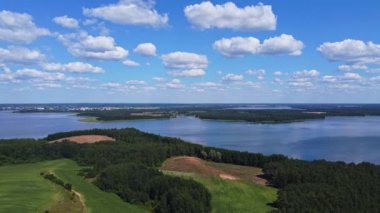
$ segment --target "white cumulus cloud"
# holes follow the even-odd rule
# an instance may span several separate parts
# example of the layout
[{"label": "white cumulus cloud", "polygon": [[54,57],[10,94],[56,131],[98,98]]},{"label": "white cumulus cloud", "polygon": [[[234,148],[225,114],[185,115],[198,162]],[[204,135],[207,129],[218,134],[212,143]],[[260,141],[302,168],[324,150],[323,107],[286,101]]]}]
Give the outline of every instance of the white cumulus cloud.
[{"label": "white cumulus cloud", "polygon": [[338,70],[347,72],[357,70],[367,70],[368,68],[368,66],[359,64],[355,64],[351,65],[343,64],[345,65],[340,65],[338,66]]},{"label": "white cumulus cloud", "polygon": [[225,38],[215,41],[213,45],[213,48],[223,55],[229,57],[240,57],[251,54],[257,54],[259,51],[260,46],[260,42],[257,38],[251,37],[233,37],[231,38]]},{"label": "white cumulus cloud", "polygon": [[156,56],[156,46],[152,43],[142,43],[138,45],[134,50],[135,53],[145,56]]},{"label": "white cumulus cloud", "polygon": [[165,78],[159,77],[153,77],[152,79],[155,81],[161,82],[167,80]]},{"label": "white cumulus cloud", "polygon": [[60,73],[51,73],[40,71],[35,69],[23,68],[24,69],[17,70],[17,71],[13,73],[14,79],[25,80],[44,81],[51,81],[66,80],[66,76],[64,74]]},{"label": "white cumulus cloud", "polygon": [[208,64],[208,61],[207,56],[188,52],[184,52],[176,51],[178,52],[174,52],[162,55],[162,59],[165,66],[169,68],[180,69],[203,69],[207,68]]},{"label": "white cumulus cloud", "polygon": [[60,88],[63,86],[59,83],[55,83],[46,82],[42,83],[38,83],[33,86],[35,86],[39,89],[52,88]]},{"label": "white cumulus cloud", "polygon": [[170,81],[163,85],[161,85],[165,88],[173,89],[177,89],[184,88],[185,87],[179,79],[174,79]]},{"label": "white cumulus cloud", "polygon": [[126,59],[128,60],[123,61],[123,64],[127,66],[136,67],[141,65],[137,62],[132,60]]},{"label": "white cumulus cloud", "polygon": [[310,70],[306,70],[298,71],[294,72],[288,81],[289,86],[299,89],[309,89],[315,86],[315,82],[318,78],[320,74],[320,72],[314,69]]},{"label": "white cumulus cloud", "polygon": [[167,14],[159,14],[154,8],[154,1],[150,0],[121,0],[115,4],[111,4],[94,8],[83,8],[83,14],[90,17],[100,18],[114,23],[125,25],[142,25],[156,27],[161,27],[167,25],[169,18]]},{"label": "white cumulus cloud", "polygon": [[223,81],[240,81],[244,80],[244,79],[243,75],[239,75],[231,73],[229,73],[224,76],[222,78]]},{"label": "white cumulus cloud", "polygon": [[63,42],[63,44],[67,46],[70,53],[77,57],[90,59],[107,60],[118,60],[125,59],[128,55],[128,51],[122,47],[116,45],[114,38],[110,36],[91,36],[84,32],[77,34],[60,35],[59,40]]},{"label": "white cumulus cloud", "polygon": [[253,70],[249,69],[251,70],[247,70],[246,73],[248,75],[256,76],[258,78],[256,79],[263,80],[265,78],[266,72],[264,69]]},{"label": "white cumulus cloud", "polygon": [[177,52],[168,53],[161,56],[163,63],[168,69],[172,70],[169,74],[179,77],[196,77],[205,75],[205,70],[208,66],[208,60],[207,56],[199,54],[192,53],[186,52],[181,52],[177,51]]},{"label": "white cumulus cloud", "polygon": [[77,20],[73,18],[69,17],[66,15],[64,16],[55,17],[53,20],[55,23],[67,28],[78,28],[79,26],[79,24]]},{"label": "white cumulus cloud", "polygon": [[294,73],[294,76],[299,77],[316,77],[320,75],[320,72],[314,69],[312,70],[308,70],[298,71]]},{"label": "white cumulus cloud", "polygon": [[364,70],[368,70],[367,65],[380,65],[380,45],[370,41],[366,42],[359,40],[347,39],[342,41],[336,42],[326,42],[321,45],[318,49],[328,60],[333,61],[343,62],[344,64],[339,66],[338,69],[343,71]]},{"label": "white cumulus cloud", "polygon": [[11,83],[23,83],[23,85],[29,84],[39,89],[54,88],[58,88],[62,87],[64,83],[71,85],[79,84],[85,87],[84,83],[87,82],[92,81],[91,79],[84,77],[71,77],[59,72],[48,72],[30,68],[25,68],[19,69],[13,72],[8,68],[6,66],[2,66],[3,72],[4,73],[0,73],[0,82]]},{"label": "white cumulus cloud", "polygon": [[262,54],[274,55],[281,54],[296,55],[294,56],[300,55],[302,54],[302,50],[304,46],[303,42],[295,39],[292,35],[283,34],[277,37],[272,37],[268,39],[265,39],[261,46],[260,51],[258,51]]},{"label": "white cumulus cloud", "polygon": [[349,90],[361,88],[366,85],[368,86],[369,84],[374,82],[370,78],[369,81],[360,75],[356,73],[352,73],[348,72],[342,75],[334,76],[330,75],[326,75],[322,77],[322,82],[326,83],[327,84],[329,88],[337,89],[347,91],[345,90]]},{"label": "white cumulus cloud", "polygon": [[118,83],[114,82],[110,82],[108,83],[102,84],[102,88],[108,90],[113,90],[117,91],[124,92],[126,88],[125,85]]},{"label": "white cumulus cloud", "polygon": [[218,89],[222,87],[223,87],[223,85],[219,83],[211,82],[200,82],[202,83],[198,83],[194,84],[194,86],[201,87],[205,88]]},{"label": "white cumulus cloud", "polygon": [[214,5],[211,1],[207,1],[197,4],[189,5],[185,7],[184,12],[187,19],[193,26],[201,29],[220,28],[224,28],[236,30],[254,31],[261,30],[276,30],[276,17],[272,10],[272,5],[262,5],[264,4],[252,5],[246,6],[242,8],[237,7],[234,2],[228,2],[220,5],[216,4]]},{"label": "white cumulus cloud", "polygon": [[37,27],[33,21],[33,17],[31,15],[24,13],[19,13],[3,10],[0,13],[0,40],[15,43],[30,43],[39,37],[44,36],[50,35],[49,29],[41,28]]},{"label": "white cumulus cloud", "polygon": [[40,52],[37,50],[32,50],[27,48],[21,47],[16,47],[12,46],[5,49],[6,48],[0,48],[0,63],[9,64],[19,64],[23,65],[34,64],[42,61],[45,59],[45,55]]},{"label": "white cumulus cloud", "polygon": [[175,71],[169,72],[170,75],[177,77],[197,77],[202,76],[206,74],[204,70],[202,69],[189,69],[191,70]]},{"label": "white cumulus cloud", "polygon": [[54,71],[75,72],[78,73],[103,73],[104,71],[104,69],[100,67],[94,66],[92,64],[80,62],[72,62],[64,64],[56,63],[46,63],[41,66],[45,69],[43,70]]},{"label": "white cumulus cloud", "polygon": [[145,81],[139,80],[130,80],[125,83],[128,85],[144,85],[147,83]]},{"label": "white cumulus cloud", "polygon": [[302,54],[302,50],[304,46],[303,42],[295,39],[292,35],[283,34],[276,37],[272,37],[263,41],[262,44],[256,37],[239,37],[225,38],[215,41],[212,47],[223,55],[227,57],[240,57],[248,55],[254,55],[258,54],[267,55],[275,55],[286,54],[296,56]]}]

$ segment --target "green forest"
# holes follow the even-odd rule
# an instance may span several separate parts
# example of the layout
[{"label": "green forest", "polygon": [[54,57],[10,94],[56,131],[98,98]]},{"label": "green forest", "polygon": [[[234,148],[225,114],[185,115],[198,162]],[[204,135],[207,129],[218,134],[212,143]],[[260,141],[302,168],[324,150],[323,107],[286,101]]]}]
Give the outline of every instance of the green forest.
[{"label": "green forest", "polygon": [[224,105],[212,106],[207,105],[203,106],[194,105],[158,107],[154,109],[126,109],[104,110],[94,110],[78,113],[78,116],[83,116],[94,117],[99,121],[124,120],[146,119],[169,118],[175,117],[179,115],[192,116],[202,119],[224,120],[233,121],[243,121],[259,123],[282,123],[295,122],[313,119],[324,119],[329,116],[376,116],[380,115],[380,107],[377,105],[361,105],[349,107],[342,107],[334,105],[290,105],[290,109],[241,109],[233,108],[237,106]]},{"label": "green forest", "polygon": [[[177,138],[166,137],[145,133],[135,129],[96,129],[90,130],[59,133],[51,135],[41,140],[28,139],[0,140],[0,165],[5,165],[36,162],[66,158],[76,161],[79,165],[89,167],[81,172],[88,178],[95,178],[94,184],[102,190],[114,193],[127,202],[142,205],[154,212],[209,212],[213,209],[210,204],[211,195],[203,185],[190,179],[170,176],[163,174],[158,169],[163,162],[170,157],[186,155],[198,157],[211,161],[264,168],[264,176],[269,180],[269,184],[279,189],[277,201],[268,205],[276,206],[276,212],[380,212],[380,167],[369,163],[351,164],[340,162],[294,160],[281,155],[272,155],[268,156],[257,153],[240,152],[203,146],[186,142]],[[116,139],[116,142],[103,142],[91,144],[78,144],[69,142],[55,143],[47,143],[52,140],[79,135],[105,135]],[[67,187],[71,184],[66,182]]]},{"label": "green forest", "polygon": [[83,121],[102,121],[125,120],[150,119],[166,119],[178,116],[193,116],[202,119],[222,120],[233,121],[244,121],[258,123],[281,123],[298,122],[313,119],[322,119],[333,116],[380,116],[380,106],[377,104],[357,104],[353,105],[325,104],[296,104],[278,105],[279,109],[266,109],[265,106],[261,109],[250,108],[244,105],[228,104],[167,104],[137,105],[119,105],[115,104],[116,109],[106,109],[102,108],[110,105],[87,105],[94,109],[83,111],[79,110],[79,105],[74,105],[69,108],[65,105],[42,105],[43,109],[36,109],[36,106],[24,106],[24,109],[14,110],[18,113],[47,112],[71,112],[75,113],[79,116],[93,118]]}]

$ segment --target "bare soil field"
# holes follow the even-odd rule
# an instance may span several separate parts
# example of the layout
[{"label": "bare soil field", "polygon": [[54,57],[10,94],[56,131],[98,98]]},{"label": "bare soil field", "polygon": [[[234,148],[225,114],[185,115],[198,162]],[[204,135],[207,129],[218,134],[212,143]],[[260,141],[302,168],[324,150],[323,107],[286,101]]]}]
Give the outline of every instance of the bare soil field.
[{"label": "bare soil field", "polygon": [[104,141],[114,141],[116,140],[112,138],[107,136],[97,135],[82,135],[80,136],[76,136],[68,137],[52,141],[49,143],[54,143],[59,142],[68,141],[81,144],[90,143],[94,143]]},{"label": "bare soil field", "polygon": [[175,157],[166,160],[162,165],[161,169],[169,171],[183,172],[188,173],[192,173],[209,176],[209,175],[218,177],[222,179],[233,180],[241,180],[258,183],[259,184],[264,185],[266,184],[266,180],[259,177],[262,173],[261,169],[253,167],[233,165],[231,164],[218,163],[205,161],[201,159],[195,157],[183,156]]},{"label": "bare soil field", "polygon": [[181,172],[194,173],[204,175],[210,175],[217,176],[223,179],[237,180],[238,178],[224,172],[220,170],[214,168],[207,165],[206,162],[198,158],[194,157],[185,156],[182,156],[178,157],[174,157],[167,160],[166,160],[161,168],[164,170]]}]

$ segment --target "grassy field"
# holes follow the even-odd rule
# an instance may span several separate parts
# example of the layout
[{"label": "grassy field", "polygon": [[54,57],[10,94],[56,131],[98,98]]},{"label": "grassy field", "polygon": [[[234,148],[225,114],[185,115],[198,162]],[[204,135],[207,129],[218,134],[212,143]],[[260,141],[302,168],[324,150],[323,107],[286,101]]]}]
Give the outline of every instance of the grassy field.
[{"label": "grassy field", "polygon": [[62,197],[61,191],[59,187],[42,178],[39,173],[47,168],[55,169],[58,165],[58,162],[44,162],[42,163],[28,164],[5,166],[0,167],[0,212],[42,212],[50,207],[54,202]]},{"label": "grassy field", "polygon": [[86,116],[80,116],[79,119],[79,121],[84,122],[102,122],[96,118],[98,117]]},{"label": "grassy field", "polygon": [[101,191],[96,186],[76,174],[80,168],[74,161],[68,160],[56,160],[29,164],[25,164],[6,166],[0,167],[0,212],[12,213],[21,212],[25,213],[30,212],[43,212],[48,209],[52,212],[82,212],[80,204],[77,199],[70,199],[71,194],[61,187],[54,184],[40,176],[40,172],[49,171],[54,173],[65,182],[71,183],[75,191],[81,194],[86,206],[86,212],[90,212],[94,213],[101,212],[147,212],[139,206],[132,205],[124,202],[114,194]]},{"label": "grassy field", "polygon": [[94,185],[81,177],[77,176],[78,169],[79,169],[75,162],[70,160],[61,160],[65,162],[65,164],[54,171],[57,176],[66,182],[73,184],[73,189],[81,193],[84,197],[87,208],[89,212],[95,213],[100,212],[98,213],[110,212],[114,213],[121,212],[147,212],[147,211],[138,206],[132,205],[127,203],[123,201],[116,195],[112,193],[107,193],[99,189]]},{"label": "grassy field", "polygon": [[[5,166],[0,167],[0,212],[12,213],[15,212],[43,212],[47,210],[58,213],[69,212],[75,213],[84,212],[96,213],[109,212],[148,212],[142,207],[129,204],[123,201],[117,195],[99,190],[95,185],[77,175],[80,168],[74,161],[68,160],[56,160],[29,164],[25,164]],[[193,173],[169,171],[165,173],[191,178],[205,185],[212,194],[212,204],[213,212],[269,212],[272,208],[266,204],[276,200],[276,190],[272,188],[255,183],[253,177],[262,170],[251,167],[243,167],[234,165],[214,163],[203,161],[198,162],[204,162],[205,170],[201,170],[204,172],[209,167],[213,168],[212,172],[221,171],[225,174],[229,174],[239,179],[237,180],[226,180],[214,175],[209,175]],[[47,171],[52,172],[66,183],[71,183],[74,190],[80,194],[85,205],[85,208],[78,196],[74,196],[60,186],[54,184],[42,177],[39,173]]]},{"label": "grassy field", "polygon": [[[187,178],[191,178],[198,182],[202,183],[209,190],[212,195],[212,211],[216,213],[242,212],[259,213],[268,212],[274,209],[267,204],[276,200],[277,194],[277,189],[263,185],[263,181],[257,179],[256,175],[261,173],[261,169],[252,167],[242,166],[227,164],[209,162],[200,160],[194,161],[194,159],[184,161],[180,157],[168,159],[161,167],[166,174],[180,176]],[[233,180],[223,179],[219,174],[224,174],[236,178]],[[178,163],[178,167],[172,164],[174,163]],[[169,168],[173,169],[170,171],[166,170]],[[174,170],[177,168],[181,168],[176,171]],[[191,171],[189,172],[184,172],[184,170]]]},{"label": "grassy field", "polygon": [[225,180],[215,177],[211,177],[193,176],[193,179],[205,185],[212,195],[212,208],[213,212],[218,213],[227,212],[225,213],[234,212],[242,212],[259,213],[268,212],[274,209],[266,204],[276,201],[276,196],[277,191],[275,189],[268,187],[252,183],[248,183],[240,181]]}]

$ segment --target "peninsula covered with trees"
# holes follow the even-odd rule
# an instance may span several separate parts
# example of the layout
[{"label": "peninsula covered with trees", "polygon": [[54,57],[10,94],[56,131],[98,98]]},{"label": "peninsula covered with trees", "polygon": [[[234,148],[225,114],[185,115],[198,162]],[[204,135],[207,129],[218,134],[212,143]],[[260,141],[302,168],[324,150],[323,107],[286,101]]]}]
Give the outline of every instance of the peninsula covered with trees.
[{"label": "peninsula covered with trees", "polygon": [[278,104],[274,105],[270,104],[144,104],[125,104],[66,104],[49,104],[43,105],[7,106],[3,106],[4,109],[12,110],[19,113],[44,112],[69,112],[76,113],[78,116],[94,118],[90,121],[104,121],[125,120],[148,119],[164,119],[173,118],[177,116],[193,116],[202,119],[237,121],[244,121],[258,123],[281,123],[296,122],[314,119],[322,119],[333,116],[380,116],[380,105],[376,104]]}]

